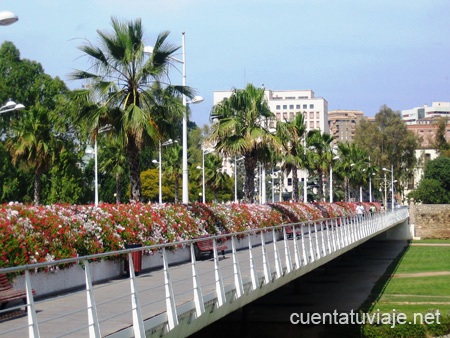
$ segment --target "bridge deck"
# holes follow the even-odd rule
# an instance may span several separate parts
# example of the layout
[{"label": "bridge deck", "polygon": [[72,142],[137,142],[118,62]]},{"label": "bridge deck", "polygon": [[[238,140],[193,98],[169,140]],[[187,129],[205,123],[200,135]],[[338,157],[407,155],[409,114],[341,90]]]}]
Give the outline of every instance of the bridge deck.
[{"label": "bridge deck", "polygon": [[[261,245],[250,250],[238,250],[235,256],[228,252],[225,259],[220,254],[217,261],[211,258],[195,262],[204,308],[200,318],[195,314],[192,266],[191,262],[169,266],[171,286],[170,294],[175,300],[179,322],[169,333],[180,336],[185,336],[263,295],[329,261],[385,230],[381,223],[386,221],[380,214],[380,219],[361,224],[356,220],[338,227],[331,226],[321,230],[308,227],[301,239],[297,240],[282,239],[274,243],[270,240],[275,237],[275,232],[269,232],[264,241],[265,245]],[[41,337],[86,337],[90,335],[86,308],[87,298],[87,291],[77,291],[56,297],[34,302],[37,326]],[[137,323],[133,319],[132,290],[131,286],[133,279],[121,278],[95,285],[93,289],[101,336],[130,337],[134,335],[132,328]],[[156,336],[167,332],[170,315],[168,311],[167,284],[165,280],[165,270],[160,269],[141,274],[135,278],[138,297],[137,308],[140,308],[145,329]],[[22,316],[0,321],[0,337],[19,337],[34,336],[29,331],[29,319],[33,316]],[[236,278],[237,274],[243,287],[242,296],[238,295]],[[219,290],[223,290],[223,304],[221,304]],[[255,272],[256,281],[251,278],[252,271]],[[202,322],[194,329],[195,322]],[[393,219],[391,226],[399,219]]]}]

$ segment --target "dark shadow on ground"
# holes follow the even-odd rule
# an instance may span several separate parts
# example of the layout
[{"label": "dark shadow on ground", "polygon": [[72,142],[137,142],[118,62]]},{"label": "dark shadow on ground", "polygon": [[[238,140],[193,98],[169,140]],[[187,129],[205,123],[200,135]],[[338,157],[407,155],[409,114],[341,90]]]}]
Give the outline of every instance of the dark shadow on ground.
[{"label": "dark shadow on ground", "polygon": [[313,271],[220,320],[191,336],[195,338],[212,337],[217,338],[228,337],[256,337],[260,338],[281,337],[360,337],[360,330],[358,325],[337,325],[291,324],[290,319],[291,313],[302,314],[307,319],[307,314],[320,313],[344,313],[364,311],[368,311],[370,307],[380,296],[407,250],[409,242],[405,241],[381,241],[373,239]]}]

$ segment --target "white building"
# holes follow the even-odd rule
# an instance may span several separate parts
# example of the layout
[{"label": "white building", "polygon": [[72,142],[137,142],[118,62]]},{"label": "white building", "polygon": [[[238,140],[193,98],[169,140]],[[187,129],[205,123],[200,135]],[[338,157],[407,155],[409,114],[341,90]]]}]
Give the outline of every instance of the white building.
[{"label": "white building", "polygon": [[401,111],[401,115],[406,124],[410,125],[411,124],[416,124],[420,119],[429,118],[433,118],[437,117],[444,116],[450,117],[450,102],[433,102],[431,106],[425,105],[422,107],[416,107],[411,109],[403,110]]},{"label": "white building", "polygon": [[[306,126],[308,131],[314,129],[319,129],[324,132],[329,133],[328,118],[328,102],[323,98],[314,96],[314,92],[311,90],[265,90],[266,98],[270,109],[276,116],[276,120],[281,121],[289,121],[294,119],[297,114],[301,113],[304,115]],[[214,91],[214,106],[224,99],[230,97],[232,91]],[[275,128],[275,122],[271,122],[270,128]]]}]

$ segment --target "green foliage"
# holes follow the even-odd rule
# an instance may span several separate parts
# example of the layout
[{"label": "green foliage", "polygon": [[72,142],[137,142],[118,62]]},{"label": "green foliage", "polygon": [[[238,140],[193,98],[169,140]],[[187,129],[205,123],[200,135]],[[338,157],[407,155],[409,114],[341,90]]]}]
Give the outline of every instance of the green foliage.
[{"label": "green foliage", "polygon": [[[402,182],[406,182],[412,174],[411,168],[415,166],[416,162],[415,151],[419,146],[417,137],[412,132],[407,130],[399,112],[395,112],[384,104],[376,115],[374,122],[370,121],[362,120],[357,127],[355,132],[354,143],[359,147],[366,151],[370,157],[371,162],[380,167],[384,167],[388,168],[393,164],[394,174],[394,179],[398,181],[398,186]],[[402,187],[396,190],[402,191]]]},{"label": "green foliage", "polygon": [[425,169],[424,177],[420,182],[416,190],[409,194],[409,197],[414,199],[415,201],[427,204],[446,204],[450,203],[450,158],[444,156],[440,156],[434,160],[428,162]]}]

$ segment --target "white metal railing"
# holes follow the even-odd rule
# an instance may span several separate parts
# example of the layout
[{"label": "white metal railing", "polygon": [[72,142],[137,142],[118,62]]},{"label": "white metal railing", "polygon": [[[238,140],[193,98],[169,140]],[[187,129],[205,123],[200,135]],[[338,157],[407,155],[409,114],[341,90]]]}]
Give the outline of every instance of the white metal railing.
[{"label": "white metal railing", "polygon": [[[12,314],[10,320],[0,320],[0,337],[24,336],[35,337],[45,336],[58,337],[76,335],[95,337],[106,335],[121,337],[145,337],[150,331],[157,335],[175,333],[183,320],[189,323],[214,311],[226,314],[236,308],[235,302],[245,304],[300,276],[308,268],[312,269],[390,228],[406,220],[409,216],[408,209],[402,208],[381,214],[367,215],[363,218],[354,217],[330,219],[283,225],[212,237],[214,247],[212,260],[196,260],[194,246],[200,239],[125,250],[31,265],[0,269],[0,273],[24,272],[27,298],[25,306],[27,311],[27,316],[13,316],[22,305],[12,306],[0,311],[0,319]],[[62,296],[35,301],[30,275],[35,271],[70,264],[82,264],[84,268],[85,290],[69,293]],[[93,285],[91,270],[94,266],[91,262],[125,255],[128,257],[129,278],[120,278]],[[132,253],[144,250],[159,253],[162,257],[162,265],[136,277]],[[191,261],[184,264],[170,264],[168,257],[173,251],[169,251],[183,246],[190,248]],[[227,258],[221,258],[217,251],[217,241],[226,241],[228,248]],[[65,322],[62,330],[58,331],[56,322]]]}]

